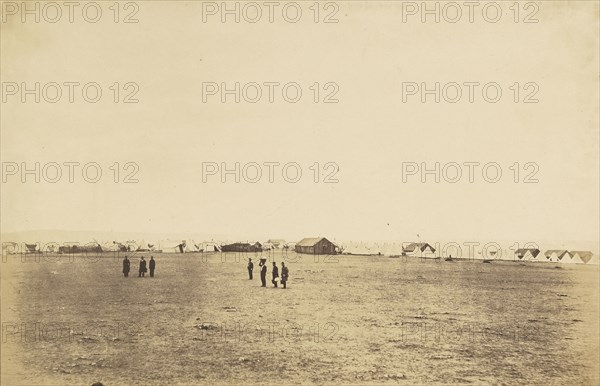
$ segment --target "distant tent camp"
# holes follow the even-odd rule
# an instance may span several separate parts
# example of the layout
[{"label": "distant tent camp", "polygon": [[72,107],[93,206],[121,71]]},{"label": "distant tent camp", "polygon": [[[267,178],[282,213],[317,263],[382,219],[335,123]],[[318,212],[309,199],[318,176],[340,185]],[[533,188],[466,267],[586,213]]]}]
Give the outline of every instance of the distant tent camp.
[{"label": "distant tent camp", "polygon": [[569,252],[566,250],[547,250],[544,254],[544,255],[549,262],[561,262],[565,255],[569,255],[568,258],[570,258]]},{"label": "distant tent camp", "polygon": [[521,249],[517,249],[515,252],[516,257],[520,260],[523,261],[532,261],[536,260],[537,257],[541,250],[537,249],[531,249],[523,248]]},{"label": "distant tent camp", "polygon": [[572,258],[574,263],[583,264],[587,264],[592,259],[593,255],[594,254],[590,251],[571,251]]},{"label": "distant tent camp", "polygon": [[430,244],[426,243],[411,243],[404,247],[402,252],[409,256],[426,257],[436,257],[432,255],[435,253],[436,249],[431,246]]}]

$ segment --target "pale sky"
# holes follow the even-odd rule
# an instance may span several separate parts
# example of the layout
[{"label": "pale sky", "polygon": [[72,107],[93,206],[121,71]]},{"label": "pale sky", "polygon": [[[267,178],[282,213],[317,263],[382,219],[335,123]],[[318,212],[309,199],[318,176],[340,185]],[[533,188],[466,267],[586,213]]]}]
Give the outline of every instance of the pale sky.
[{"label": "pale sky", "polygon": [[[275,23],[221,23],[216,16],[203,23],[201,2],[144,2],[138,2],[137,24],[113,23],[110,2],[102,2],[103,16],[99,23],[86,23],[76,11],[74,23],[21,22],[17,14],[1,25],[1,81],[22,83],[98,82],[103,98],[96,104],[85,102],[76,88],[74,103],[68,103],[66,86],[58,103],[20,101],[20,92],[1,103],[1,162],[33,163],[97,162],[104,172],[99,183],[85,183],[78,168],[74,183],[68,183],[66,166],[58,183],[20,181],[20,173],[2,182],[1,232],[44,229],[216,234],[265,239],[276,237],[295,239],[318,235],[341,239],[411,239],[418,233],[425,239],[462,240],[598,240],[599,229],[598,2],[541,2],[536,24],[514,23],[508,9],[500,22],[423,23],[416,18],[403,23],[400,2],[338,2],[337,24],[313,23],[310,2],[302,2],[303,16],[299,23],[286,23],[277,12]],[[402,102],[402,83],[497,82],[504,92],[499,103],[486,103],[477,88],[474,103],[468,103],[466,93],[458,103],[421,103],[419,93]],[[219,94],[202,101],[202,83],[297,82],[304,92],[298,103],[286,103],[278,91],[270,104],[265,93],[259,103],[221,103]],[[421,183],[419,174],[402,181],[402,162],[434,163],[497,162],[503,170],[499,183],[487,183],[477,168],[474,183],[468,183],[464,166],[462,180],[454,184],[443,181]],[[203,162],[228,163],[299,163],[303,173],[299,183],[287,183],[277,168],[273,184],[264,173],[259,183],[220,181],[219,174],[202,183]],[[139,84],[136,104],[113,103],[110,87],[114,82]],[[111,164],[133,162],[139,165],[136,184],[114,183]],[[515,103],[510,88],[516,82],[538,84],[537,103]],[[338,103],[313,103],[311,85],[336,82]],[[326,162],[338,164],[337,183],[323,184]],[[526,162],[536,163],[538,183],[526,184],[521,181],[532,169],[522,169]],[[520,182],[514,183],[511,167],[517,161],[521,167]],[[314,183],[311,167],[317,161],[321,168],[320,182]],[[520,100],[532,90],[521,90]],[[331,90],[321,90],[321,99]]]}]

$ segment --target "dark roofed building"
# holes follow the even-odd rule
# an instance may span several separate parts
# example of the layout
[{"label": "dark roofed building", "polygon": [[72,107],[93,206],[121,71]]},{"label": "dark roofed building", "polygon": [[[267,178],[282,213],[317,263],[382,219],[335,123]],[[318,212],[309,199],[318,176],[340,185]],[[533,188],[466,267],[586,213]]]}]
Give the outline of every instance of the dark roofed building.
[{"label": "dark roofed building", "polygon": [[323,237],[317,237],[315,238],[305,238],[303,239],[295,245],[295,250],[297,253],[314,254],[324,254],[331,255],[336,254],[336,246],[330,241]]},{"label": "dark roofed building", "polygon": [[238,242],[232,244],[224,245],[220,248],[222,252],[262,252],[262,245],[258,242],[253,244],[247,243]]}]

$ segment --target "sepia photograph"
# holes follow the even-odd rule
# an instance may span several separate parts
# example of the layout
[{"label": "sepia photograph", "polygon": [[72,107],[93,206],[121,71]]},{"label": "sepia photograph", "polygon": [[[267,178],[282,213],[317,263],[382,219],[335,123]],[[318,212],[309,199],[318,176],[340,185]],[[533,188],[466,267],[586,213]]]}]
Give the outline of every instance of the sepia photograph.
[{"label": "sepia photograph", "polygon": [[600,385],[600,0],[499,0],[495,1],[309,0],[283,1],[219,0],[98,0],[92,1],[0,0],[0,324],[0,384],[9,386],[250,385]]}]

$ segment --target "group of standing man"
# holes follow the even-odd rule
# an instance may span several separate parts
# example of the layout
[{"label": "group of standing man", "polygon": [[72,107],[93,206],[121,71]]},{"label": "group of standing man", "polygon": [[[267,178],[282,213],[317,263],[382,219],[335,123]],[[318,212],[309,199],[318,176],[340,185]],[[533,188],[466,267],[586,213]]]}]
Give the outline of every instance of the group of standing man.
[{"label": "group of standing man", "polygon": [[[145,277],[145,273],[149,270],[147,268],[147,263],[142,255],[139,265],[139,272],[138,277]],[[127,256],[123,260],[123,271],[124,277],[128,277],[130,271],[131,263]],[[155,259],[151,256],[148,266],[150,273],[150,277],[154,277],[154,273],[156,265]]]},{"label": "group of standing man", "polygon": [[[278,286],[278,282],[281,280],[282,288],[287,288],[286,285],[289,275],[289,271],[284,262],[281,263],[281,279],[279,276],[279,269],[276,263],[277,262],[273,262],[272,273],[272,281],[271,281],[275,288],[279,287]],[[261,258],[259,263],[261,279],[261,287],[266,287],[266,279],[267,271],[266,258]],[[249,258],[247,269],[248,269],[249,280],[253,280],[253,274],[254,264],[251,258]]]}]

